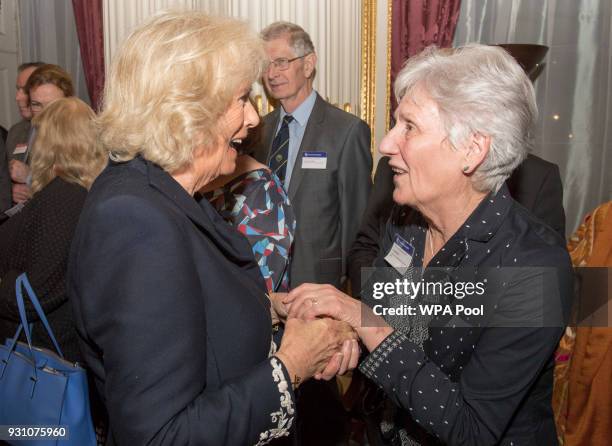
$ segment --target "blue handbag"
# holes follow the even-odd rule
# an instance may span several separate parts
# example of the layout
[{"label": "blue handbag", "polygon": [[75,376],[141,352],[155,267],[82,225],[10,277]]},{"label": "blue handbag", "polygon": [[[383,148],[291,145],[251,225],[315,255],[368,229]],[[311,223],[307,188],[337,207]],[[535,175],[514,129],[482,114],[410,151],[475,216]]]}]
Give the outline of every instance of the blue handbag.
[{"label": "blue handbag", "polygon": [[[9,444],[22,444],[25,439],[29,445],[75,445],[84,446],[96,444],[95,432],[90,412],[89,397],[86,371],[78,365],[65,360],[38,300],[24,272],[16,280],[16,297],[21,323],[14,337],[0,346],[0,425],[67,427],[67,437],[43,438],[40,431],[35,439],[22,437],[8,440]],[[57,352],[32,346],[31,328],[28,324],[22,291],[22,287],[26,289],[27,295],[53,343]],[[22,331],[26,334],[27,344],[17,341]]]}]

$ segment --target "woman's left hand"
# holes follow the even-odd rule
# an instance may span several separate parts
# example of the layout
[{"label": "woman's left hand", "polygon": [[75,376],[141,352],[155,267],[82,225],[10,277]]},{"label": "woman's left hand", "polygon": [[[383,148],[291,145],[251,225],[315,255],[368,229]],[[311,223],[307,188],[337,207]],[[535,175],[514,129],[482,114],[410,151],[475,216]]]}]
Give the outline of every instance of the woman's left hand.
[{"label": "woman's left hand", "polygon": [[351,370],[357,367],[361,353],[358,341],[355,339],[344,341],[344,342],[340,353],[334,355],[327,365],[324,370],[314,375],[314,378],[318,380],[329,380],[337,375],[342,375]]},{"label": "woman's left hand", "polygon": [[[330,316],[337,320],[346,322],[354,328],[359,325],[361,303],[347,295],[341,292],[331,285],[309,284],[303,284],[293,290],[284,297],[283,302],[289,310],[288,316],[308,320],[323,316]],[[325,368],[314,376],[314,378],[328,380],[339,374],[343,374],[357,366],[360,355],[359,343],[355,340],[348,340],[343,343],[341,354],[334,355]]]},{"label": "woman's left hand", "polygon": [[[368,351],[373,351],[393,330],[382,317],[373,313],[371,309],[359,301],[354,299],[330,285],[312,284],[303,284],[290,292],[283,301],[289,307],[289,316],[308,320],[323,316],[328,316],[347,323],[355,330]],[[329,363],[324,372],[332,368]]]},{"label": "woman's left hand", "polygon": [[289,307],[289,317],[295,317],[307,320],[322,316],[329,316],[337,320],[346,322],[354,329],[359,328],[361,317],[361,303],[330,285],[324,284],[303,284],[294,289],[283,299],[283,303]]}]

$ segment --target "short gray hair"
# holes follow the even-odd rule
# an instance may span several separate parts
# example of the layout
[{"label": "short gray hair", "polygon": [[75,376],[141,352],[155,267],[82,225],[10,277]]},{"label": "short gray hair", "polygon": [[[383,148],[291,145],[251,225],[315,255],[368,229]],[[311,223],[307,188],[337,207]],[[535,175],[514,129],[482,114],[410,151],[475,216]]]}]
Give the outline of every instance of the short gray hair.
[{"label": "short gray hair", "polygon": [[481,192],[497,191],[512,172],[525,158],[533,145],[533,132],[538,113],[532,84],[518,63],[503,48],[477,44],[471,44],[453,50],[429,47],[418,55],[408,59],[396,78],[394,89],[398,104],[404,96],[421,87],[437,104],[442,121],[451,145],[456,149],[473,133],[490,136],[491,144],[488,156],[474,173],[472,180],[475,188]]},{"label": "short gray hair", "polygon": [[261,31],[261,36],[264,41],[268,41],[288,36],[289,44],[294,51],[296,56],[300,57],[310,53],[315,53],[315,49],[311,39],[307,32],[303,28],[296,24],[282,21],[278,21],[269,25]]}]

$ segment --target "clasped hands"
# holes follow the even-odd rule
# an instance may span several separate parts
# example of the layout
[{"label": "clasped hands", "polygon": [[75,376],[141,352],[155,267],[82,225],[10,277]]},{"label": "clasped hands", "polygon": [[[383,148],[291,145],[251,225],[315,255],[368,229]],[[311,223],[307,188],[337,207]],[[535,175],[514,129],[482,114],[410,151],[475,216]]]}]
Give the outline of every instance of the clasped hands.
[{"label": "clasped hands", "polygon": [[357,366],[360,354],[357,330],[360,324],[361,303],[329,285],[311,284],[303,284],[288,293],[272,293],[271,298],[273,316],[285,322],[285,330],[278,355],[291,374],[306,380],[311,377],[328,380],[337,375],[353,369]]}]

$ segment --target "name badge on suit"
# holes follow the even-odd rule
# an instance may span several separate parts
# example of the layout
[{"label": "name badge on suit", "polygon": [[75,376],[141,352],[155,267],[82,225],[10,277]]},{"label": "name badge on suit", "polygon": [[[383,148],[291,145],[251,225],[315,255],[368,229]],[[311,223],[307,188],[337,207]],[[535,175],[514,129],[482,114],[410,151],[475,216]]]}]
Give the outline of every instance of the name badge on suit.
[{"label": "name badge on suit", "polygon": [[15,148],[13,152],[13,155],[20,155],[26,153],[28,146],[27,144],[16,144]]},{"label": "name badge on suit", "polygon": [[327,165],[327,152],[319,151],[308,151],[303,153],[301,167],[303,169],[326,169]]}]

